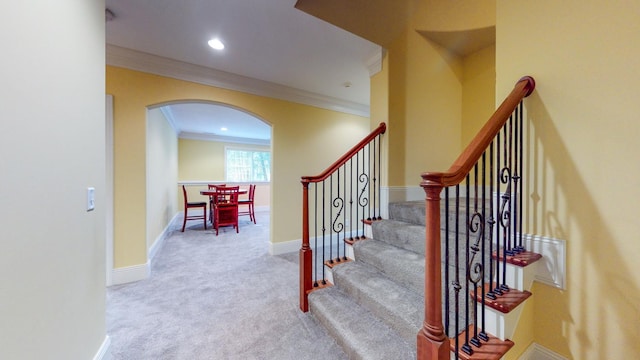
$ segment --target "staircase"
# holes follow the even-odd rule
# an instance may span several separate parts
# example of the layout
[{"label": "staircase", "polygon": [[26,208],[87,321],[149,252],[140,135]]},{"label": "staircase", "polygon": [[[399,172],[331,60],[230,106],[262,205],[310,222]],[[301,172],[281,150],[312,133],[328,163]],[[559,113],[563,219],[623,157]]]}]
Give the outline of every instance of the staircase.
[{"label": "staircase", "polygon": [[[425,201],[383,204],[379,179],[382,175],[382,137],[387,127],[383,123],[321,174],[303,177],[302,244],[300,251],[300,310],[310,310],[354,359],[499,359],[513,346],[512,337],[523,303],[532,294],[527,290],[534,271],[529,268],[541,256],[526,251],[523,239],[523,219],[525,154],[523,101],[536,87],[532,77],[523,77],[479,132],[446,172],[426,172],[421,174]],[[383,220],[380,215],[383,207],[388,207],[389,219]]]},{"label": "staircase", "polygon": [[[372,237],[353,243],[350,261],[343,261],[327,269],[329,281],[333,285],[314,290],[309,295],[309,308],[315,319],[320,322],[342,347],[351,359],[416,359],[416,337],[424,319],[423,308],[424,301],[425,205],[423,201],[389,204],[389,220],[374,221],[371,225]],[[458,359],[499,359],[513,344],[508,338],[513,332],[521,306],[506,305],[497,310],[489,310],[486,332],[496,335],[489,342],[485,342],[480,348],[473,346],[475,356],[470,356],[460,350]],[[522,266],[510,265],[507,271],[514,284],[512,292],[525,291],[514,287],[526,284],[526,265],[521,261]],[[465,326],[460,325],[457,331],[453,323],[449,321],[448,334],[460,334]],[[453,296],[443,298],[444,305],[448,298],[449,308],[454,308]],[[464,319],[465,313],[461,307],[458,316]],[[533,263],[538,257],[533,256],[527,263]],[[450,341],[455,348],[455,338]],[[449,253],[454,251],[450,246]],[[461,345],[464,341],[462,334]]]}]

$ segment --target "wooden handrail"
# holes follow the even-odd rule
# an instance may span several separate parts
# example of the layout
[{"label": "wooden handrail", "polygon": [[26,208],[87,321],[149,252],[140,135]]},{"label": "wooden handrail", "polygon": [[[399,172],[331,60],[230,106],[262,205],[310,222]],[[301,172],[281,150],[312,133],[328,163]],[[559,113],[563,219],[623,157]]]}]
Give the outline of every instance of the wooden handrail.
[{"label": "wooden handrail", "polygon": [[454,162],[447,172],[427,172],[422,174],[422,186],[429,184],[438,184],[444,187],[459,184],[466,176],[479,159],[495,137],[505,124],[516,107],[522,99],[530,95],[535,90],[535,80],[529,76],[524,76],[516,83],[515,87],[486,123],[468,146]]},{"label": "wooden handrail", "polygon": [[309,183],[318,182],[322,181],[326,179],[341,166],[344,164],[359,151],[362,149],[377,136],[385,133],[386,129],[386,124],[383,122],[367,136],[335,162],[324,171],[320,174],[315,176],[304,176],[301,178],[302,183]]}]

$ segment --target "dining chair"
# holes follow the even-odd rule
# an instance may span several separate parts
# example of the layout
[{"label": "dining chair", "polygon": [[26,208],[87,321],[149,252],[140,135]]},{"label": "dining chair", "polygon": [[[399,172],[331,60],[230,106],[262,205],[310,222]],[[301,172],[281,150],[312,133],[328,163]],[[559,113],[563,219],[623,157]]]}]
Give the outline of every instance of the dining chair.
[{"label": "dining chair", "polygon": [[[204,220],[204,227],[206,231],[207,225],[207,203],[203,201],[201,202],[189,202],[188,199],[186,189],[184,185],[182,185],[183,194],[184,200],[184,216],[182,230],[180,231],[184,232],[187,220],[197,220],[201,219]],[[195,208],[203,208],[203,215],[188,215],[188,209],[192,209]]]},{"label": "dining chair", "polygon": [[[238,219],[238,198],[239,186],[221,187],[216,185],[216,201],[214,205],[214,221],[213,225],[216,231],[216,235],[218,235],[219,226],[231,226],[235,227],[237,233],[239,232]],[[217,201],[223,197],[224,197],[226,201]]]},{"label": "dining chair", "polygon": [[[213,226],[213,220],[214,220],[213,216],[213,212],[215,204],[217,201],[214,196],[210,195],[209,198],[209,220],[212,224]],[[208,184],[208,190],[215,190],[217,186],[218,187],[224,187],[227,185],[225,184]],[[219,200],[224,200],[224,197],[221,199]]]},{"label": "dining chair", "polygon": [[239,211],[238,215],[240,216],[245,215],[249,215],[252,222],[256,224],[254,209],[254,200],[256,185],[252,183],[249,187],[248,195],[248,199],[242,199],[237,202],[239,206],[247,205],[248,207],[246,211]]}]

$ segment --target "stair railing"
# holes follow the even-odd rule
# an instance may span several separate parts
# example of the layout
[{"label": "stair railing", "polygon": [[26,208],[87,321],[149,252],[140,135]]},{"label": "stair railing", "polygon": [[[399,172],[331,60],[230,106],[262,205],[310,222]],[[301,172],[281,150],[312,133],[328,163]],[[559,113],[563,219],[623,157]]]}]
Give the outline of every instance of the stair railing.
[{"label": "stair railing", "polygon": [[[523,154],[523,99],[531,94],[535,87],[534,78],[526,76],[520,79],[511,92],[468,146],[446,172],[423,172],[421,185],[426,192],[426,230],[424,323],[417,337],[418,359],[449,359],[452,349],[457,360],[460,350],[470,356],[474,351],[473,347],[481,347],[488,339],[488,334],[484,333],[485,309],[486,302],[498,298],[509,289],[505,278],[506,258],[524,250],[521,230]],[[440,198],[444,188],[444,208]],[[441,210],[446,218],[441,221]]]},{"label": "stair railing", "polygon": [[[345,242],[365,238],[365,222],[380,219],[381,204],[380,199],[381,151],[381,139],[386,130],[386,123],[381,123],[378,127],[319,175],[302,177],[303,193],[302,222],[302,246],[300,250],[300,309],[304,312],[308,311],[308,294],[314,289],[328,285],[325,263],[330,266],[347,260],[346,247]],[[311,234],[313,234],[313,250],[311,246]]]}]

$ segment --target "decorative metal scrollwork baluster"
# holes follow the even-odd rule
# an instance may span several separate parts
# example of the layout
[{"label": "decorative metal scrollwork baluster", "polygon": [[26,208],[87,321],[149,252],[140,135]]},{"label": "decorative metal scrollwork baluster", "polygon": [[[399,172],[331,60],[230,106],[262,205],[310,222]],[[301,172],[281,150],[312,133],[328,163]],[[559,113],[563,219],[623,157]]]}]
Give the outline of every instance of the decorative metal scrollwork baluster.
[{"label": "decorative metal scrollwork baluster", "polygon": [[[366,194],[368,189],[369,181],[369,176],[365,173],[361,173],[358,178],[359,182],[362,184],[362,188],[358,197],[358,203],[362,210],[363,221],[366,215],[365,208],[369,205],[369,200]],[[362,233],[361,238],[365,238],[364,229]],[[364,228],[364,223],[363,226]]]},{"label": "decorative metal scrollwork baluster", "polygon": [[[468,266],[467,267],[467,280],[473,284],[474,290],[475,294],[477,290],[484,278],[484,267],[482,261],[482,255],[480,251],[481,242],[483,238],[484,230],[484,218],[482,214],[476,211],[471,217],[468,225],[470,234],[475,240],[469,247],[471,252]],[[477,347],[481,346],[480,340],[475,335],[470,341],[470,343]],[[476,322],[477,320],[477,313],[476,315]]]},{"label": "decorative metal scrollwork baluster", "polygon": [[507,184],[507,188],[501,197],[502,201],[499,212],[499,220],[501,224],[503,232],[502,234],[503,238],[502,259],[503,266],[502,267],[502,282],[500,283],[499,290],[504,291],[510,290],[506,283],[506,261],[507,255],[510,255],[509,242],[510,244],[509,235],[510,237],[511,215],[511,169],[505,166],[501,171],[500,181],[504,184]]}]

